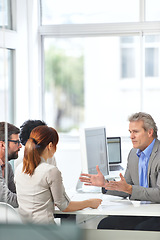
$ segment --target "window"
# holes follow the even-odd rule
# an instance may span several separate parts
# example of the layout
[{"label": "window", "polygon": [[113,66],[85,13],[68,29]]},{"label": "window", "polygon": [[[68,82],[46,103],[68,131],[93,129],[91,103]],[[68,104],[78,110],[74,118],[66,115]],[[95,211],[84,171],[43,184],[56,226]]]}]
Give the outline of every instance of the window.
[{"label": "window", "polygon": [[148,77],[157,77],[157,79],[160,75],[159,73],[160,59],[160,36],[158,35],[150,35],[145,37],[145,76]]},{"label": "window", "polygon": [[0,94],[1,110],[0,121],[6,121],[7,118],[9,122],[13,122],[14,118],[14,110],[13,91],[14,93],[13,84],[13,71],[12,67],[13,63],[12,59],[13,57],[13,51],[8,49],[4,49],[0,48],[0,90]]},{"label": "window", "polygon": [[146,48],[145,51],[145,76],[148,77],[158,77],[159,73],[158,75],[159,69],[158,70],[159,55],[159,49],[157,48]]},{"label": "window", "polygon": [[129,78],[134,78],[136,73],[135,65],[136,61],[136,45],[135,47],[136,38],[132,37],[121,37],[121,53],[120,57],[121,61],[121,77],[122,79]]},{"label": "window", "polygon": [[[59,132],[71,132],[78,131],[79,127],[106,126],[107,136],[116,135],[128,135],[127,117],[134,112],[144,111],[154,115],[159,120],[158,112],[153,107],[153,102],[148,99],[160,100],[160,88],[159,79],[160,75],[159,71],[160,45],[159,24],[148,22],[147,11],[154,16],[154,12],[148,8],[149,1],[115,1],[113,5],[110,1],[105,1],[107,5],[98,3],[94,11],[93,6],[89,9],[90,13],[86,13],[87,10],[81,11],[84,7],[82,0],[79,4],[70,4],[61,1],[61,6],[66,3],[71,8],[64,7],[65,11],[60,8],[57,1],[51,2],[58,10],[55,15],[50,1],[42,0],[42,18],[40,32],[44,48],[44,59],[42,59],[42,65],[44,65],[44,110],[43,108],[44,119],[51,125],[55,126]],[[112,18],[99,18],[103,15],[100,9],[112,9]],[[156,1],[157,9],[159,9],[160,3]],[[85,1],[86,6],[91,1]],[[144,17],[142,13],[146,13],[146,20]],[[116,14],[117,8],[120,14]],[[133,16],[130,8],[133,9]],[[120,18],[124,15],[125,19]]]},{"label": "window", "polygon": [[158,0],[146,0],[146,21],[160,21],[160,16],[159,12],[160,14],[159,8],[160,10],[160,1]]},{"label": "window", "polygon": [[84,42],[80,39],[50,39],[46,38],[44,42],[45,50],[45,117],[46,121],[53,125],[60,131],[64,132],[69,131],[74,128],[78,128],[78,126],[82,124],[84,120],[84,56]]},{"label": "window", "polygon": [[0,37],[0,88],[0,92],[1,112],[0,121],[3,121],[14,122],[14,97],[13,99],[14,93],[14,86],[13,82],[14,80],[13,59],[13,55],[15,43],[16,42],[17,44],[17,38],[15,42],[15,34],[10,30],[12,30],[13,24],[13,15],[15,18],[15,13],[13,10],[15,6],[15,0],[7,0],[5,0],[0,1]]},{"label": "window", "polygon": [[122,64],[121,66],[122,76],[120,77],[125,78],[131,78],[135,77],[135,52],[133,48],[124,48],[126,49],[122,49],[121,56],[121,64]]},{"label": "window", "polygon": [[0,1],[0,17],[1,15],[0,20],[0,28],[4,27],[8,29],[11,29],[12,26],[11,21],[11,0],[5,0]]},{"label": "window", "polygon": [[116,0],[101,0],[97,1],[87,0],[76,1],[72,0],[65,1],[63,0],[55,1],[45,0],[41,0],[42,10],[42,25],[63,24],[73,24],[96,23],[100,23],[109,22],[107,23],[116,22],[130,22],[128,21],[134,22],[138,21],[139,15],[139,0],[120,0],[122,1]]}]

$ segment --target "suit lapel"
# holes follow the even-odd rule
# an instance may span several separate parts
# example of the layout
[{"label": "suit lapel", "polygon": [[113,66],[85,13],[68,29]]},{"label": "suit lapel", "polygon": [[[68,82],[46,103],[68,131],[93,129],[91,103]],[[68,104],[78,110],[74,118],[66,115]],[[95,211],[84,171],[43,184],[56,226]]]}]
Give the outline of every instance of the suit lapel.
[{"label": "suit lapel", "polygon": [[148,177],[147,175],[148,181],[148,186],[149,184],[149,178],[151,169],[152,163],[157,154],[159,143],[159,142],[160,141],[156,140],[154,145],[153,148],[149,161],[148,166]]}]

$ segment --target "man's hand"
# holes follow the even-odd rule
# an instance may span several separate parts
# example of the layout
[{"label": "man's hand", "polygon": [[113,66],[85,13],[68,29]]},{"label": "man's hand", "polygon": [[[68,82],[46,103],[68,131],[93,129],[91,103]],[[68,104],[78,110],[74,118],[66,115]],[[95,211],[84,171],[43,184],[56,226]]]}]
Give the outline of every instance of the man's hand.
[{"label": "man's hand", "polygon": [[113,190],[125,192],[129,194],[132,194],[132,185],[127,184],[126,180],[125,179],[121,173],[120,172],[120,176],[121,180],[119,181],[112,181],[106,182],[104,188],[108,190]]},{"label": "man's hand", "polygon": [[93,175],[95,174],[86,174],[82,173],[80,178],[79,178],[81,182],[83,182],[86,184],[84,185],[93,186],[104,187],[105,183],[105,179],[98,166],[98,165],[96,166],[97,174]]}]

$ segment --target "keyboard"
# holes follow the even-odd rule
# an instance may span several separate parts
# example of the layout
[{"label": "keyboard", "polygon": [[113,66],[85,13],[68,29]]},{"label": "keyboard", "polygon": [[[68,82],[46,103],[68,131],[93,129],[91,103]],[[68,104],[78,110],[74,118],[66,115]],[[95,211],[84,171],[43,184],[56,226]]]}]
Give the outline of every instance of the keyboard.
[{"label": "keyboard", "polygon": [[124,168],[120,165],[111,165],[110,167],[109,165],[109,170],[112,171],[117,171],[124,170]]}]

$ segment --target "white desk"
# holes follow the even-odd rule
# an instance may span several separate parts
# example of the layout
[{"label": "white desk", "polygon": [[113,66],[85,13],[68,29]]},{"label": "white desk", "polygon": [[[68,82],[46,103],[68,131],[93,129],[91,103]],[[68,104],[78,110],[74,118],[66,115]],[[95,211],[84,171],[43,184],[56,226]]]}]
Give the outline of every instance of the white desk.
[{"label": "white desk", "polygon": [[103,200],[101,205],[96,209],[92,209],[88,208],[81,210],[73,212],[62,212],[57,209],[55,211],[56,214],[65,214],[84,215],[93,215],[97,216],[103,215],[101,216],[115,215],[136,216],[160,216],[160,204],[150,203],[149,202],[131,201],[128,199],[123,199],[119,197],[107,195],[99,193],[75,193],[71,198],[72,201],[78,201],[87,199],[92,198],[100,198]]}]

